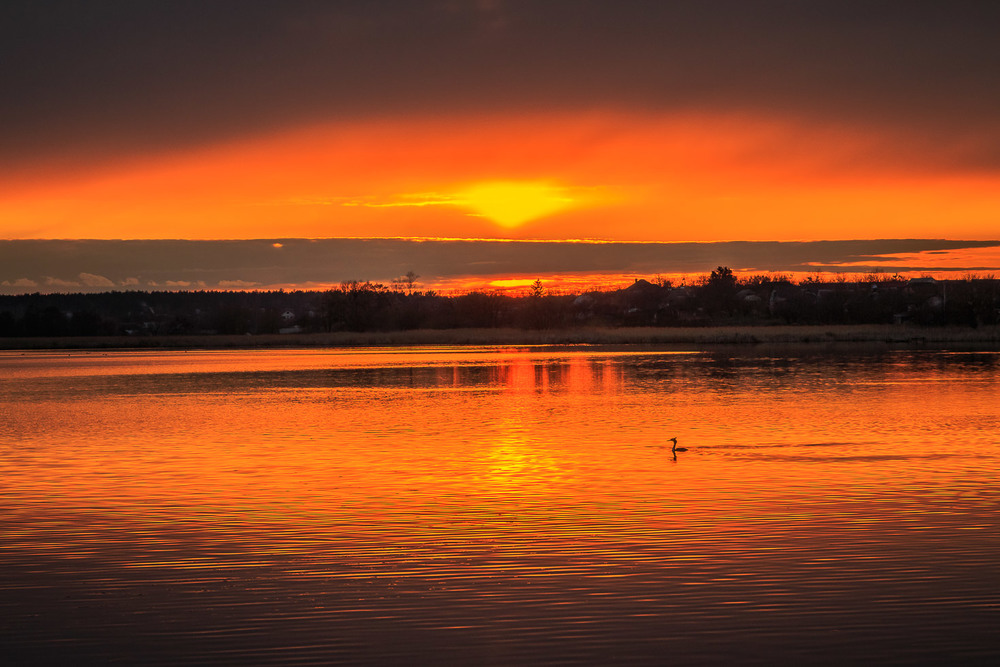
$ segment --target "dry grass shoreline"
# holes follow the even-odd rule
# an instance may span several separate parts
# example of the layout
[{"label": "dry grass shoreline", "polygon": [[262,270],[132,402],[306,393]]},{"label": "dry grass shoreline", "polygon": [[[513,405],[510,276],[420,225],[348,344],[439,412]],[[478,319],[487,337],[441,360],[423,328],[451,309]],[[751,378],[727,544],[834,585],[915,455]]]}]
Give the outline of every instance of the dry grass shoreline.
[{"label": "dry grass shoreline", "polygon": [[520,345],[554,345],[577,344],[606,345],[687,345],[692,346],[782,344],[829,344],[846,343],[928,345],[970,345],[1000,347],[1000,327],[961,328],[957,327],[919,327],[904,325],[792,325],[748,327],[728,326],[696,328],[579,328],[550,330],[482,329],[419,330],[384,332],[344,332],[309,334],[143,336],[0,338],[0,350],[84,349],[200,349],[350,347]]}]

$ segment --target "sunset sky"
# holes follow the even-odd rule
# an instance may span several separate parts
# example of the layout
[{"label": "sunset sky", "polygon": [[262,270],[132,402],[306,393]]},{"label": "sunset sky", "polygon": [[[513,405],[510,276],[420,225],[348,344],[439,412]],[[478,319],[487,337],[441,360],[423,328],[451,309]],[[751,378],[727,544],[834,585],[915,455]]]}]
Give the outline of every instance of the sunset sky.
[{"label": "sunset sky", "polygon": [[[652,243],[777,242],[922,239],[976,242],[913,252],[902,247],[881,262],[895,270],[983,271],[1000,267],[1000,5],[983,2],[628,2],[472,0],[414,0],[407,2],[137,2],[123,0],[81,3],[12,1],[0,9],[0,235],[9,255],[22,240],[475,239]],[[8,292],[61,284],[87,286],[82,274],[103,277],[114,286],[149,286],[157,282],[140,267],[112,279],[107,263],[60,269],[52,259],[53,244],[31,244],[35,265],[0,269],[0,286]],[[206,286],[287,284],[255,267],[238,267]],[[327,281],[391,278],[375,256],[370,267],[326,265]],[[450,265],[411,267],[430,281],[489,272],[469,269],[463,249]],[[601,243],[609,274],[637,271],[619,244]],[[164,272],[193,270],[186,255],[160,245]],[[746,270],[784,270],[778,254],[730,263]],[[856,269],[849,257],[801,261],[840,270]],[[594,273],[594,266],[562,264],[533,273]],[[658,273],[686,272],[666,251]]]}]

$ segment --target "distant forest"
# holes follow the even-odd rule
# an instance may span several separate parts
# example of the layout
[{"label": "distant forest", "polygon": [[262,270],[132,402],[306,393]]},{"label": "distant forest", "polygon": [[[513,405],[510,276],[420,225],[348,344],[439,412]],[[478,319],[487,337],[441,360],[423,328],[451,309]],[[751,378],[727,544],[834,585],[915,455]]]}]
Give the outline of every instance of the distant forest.
[{"label": "distant forest", "polygon": [[413,273],[388,285],[350,280],[328,291],[128,291],[91,294],[33,294],[0,296],[0,337],[229,334],[260,334],[316,332],[509,327],[531,329],[582,327],[759,325],[776,324],[855,324],[912,323],[929,326],[942,325],[976,326],[1000,324],[1000,280],[990,277],[940,281],[930,278],[909,279],[872,273],[852,280],[795,282],[783,276],[766,275],[738,278],[728,267],[719,267],[693,284],[675,285],[663,280],[638,280],[624,289],[576,294],[551,294],[540,280],[521,296],[479,291],[450,297],[419,289]]}]

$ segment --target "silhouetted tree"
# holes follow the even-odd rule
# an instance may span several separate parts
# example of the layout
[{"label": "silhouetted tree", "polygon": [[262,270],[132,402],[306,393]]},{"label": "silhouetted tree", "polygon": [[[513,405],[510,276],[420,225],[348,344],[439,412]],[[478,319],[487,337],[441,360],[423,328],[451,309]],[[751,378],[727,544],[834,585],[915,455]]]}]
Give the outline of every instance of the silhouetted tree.
[{"label": "silhouetted tree", "polygon": [[104,320],[95,310],[88,309],[73,312],[71,317],[68,320],[68,327],[67,334],[73,336],[92,336],[107,335],[113,333],[114,326],[107,323]]},{"label": "silhouetted tree", "polygon": [[487,292],[475,291],[455,298],[455,321],[459,326],[481,328],[496,328],[504,325],[508,309],[507,304],[510,299],[495,291]]},{"label": "silhouetted tree", "polygon": [[714,313],[730,311],[735,305],[735,297],[737,290],[737,280],[730,268],[720,266],[711,272],[705,283],[703,289],[703,296],[706,310]]},{"label": "silhouetted tree", "polygon": [[625,289],[594,291],[578,296],[548,294],[539,279],[520,297],[494,292],[475,292],[455,297],[411,290],[404,280],[394,290],[375,282],[349,281],[328,292],[282,291],[111,292],[98,294],[46,294],[0,295],[0,336],[88,336],[109,334],[274,333],[285,324],[280,315],[288,309],[295,314],[295,322],[308,331],[517,326],[527,328],[549,328],[583,324],[613,326],[631,325],[702,326],[726,323],[876,323],[909,322],[922,325],[990,326],[1000,322],[1000,282],[993,276],[941,281],[904,281],[900,276],[873,273],[823,282],[817,276],[797,284],[778,274],[765,274],[737,280],[730,269],[720,266],[694,286],[669,287],[638,281]]},{"label": "silhouetted tree", "polygon": [[414,291],[417,280],[419,277],[416,273],[411,270],[407,272],[403,278],[406,288],[406,292],[408,295],[412,295]]},{"label": "silhouetted tree", "polygon": [[67,317],[56,305],[50,305],[41,308],[30,307],[26,310],[23,320],[23,328],[25,335],[34,337],[63,336],[68,333]]},{"label": "silhouetted tree", "polygon": [[18,323],[12,312],[8,311],[2,311],[0,314],[0,337],[10,337],[18,335]]}]

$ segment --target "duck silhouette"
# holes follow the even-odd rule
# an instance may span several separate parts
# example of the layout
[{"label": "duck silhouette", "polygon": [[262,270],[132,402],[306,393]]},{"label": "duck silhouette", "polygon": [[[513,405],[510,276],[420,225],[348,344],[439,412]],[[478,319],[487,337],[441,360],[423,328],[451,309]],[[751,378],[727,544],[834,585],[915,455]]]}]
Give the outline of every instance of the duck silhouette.
[{"label": "duck silhouette", "polygon": [[685,447],[677,447],[677,439],[675,436],[668,440],[673,443],[672,449],[671,451],[675,453],[678,452],[683,452],[689,449]]}]

